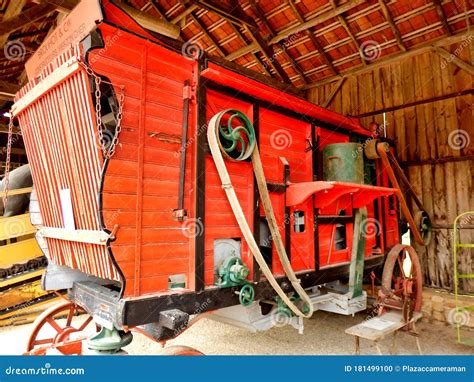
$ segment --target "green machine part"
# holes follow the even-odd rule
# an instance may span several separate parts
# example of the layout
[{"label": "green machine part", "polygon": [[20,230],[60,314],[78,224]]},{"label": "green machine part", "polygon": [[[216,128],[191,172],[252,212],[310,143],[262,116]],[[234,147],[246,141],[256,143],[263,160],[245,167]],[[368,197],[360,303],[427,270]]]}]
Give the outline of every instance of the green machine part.
[{"label": "green machine part", "polygon": [[364,226],[366,225],[367,219],[367,211],[366,207],[361,207],[363,208],[354,209],[354,224],[353,241],[349,277],[349,294],[351,298],[353,298],[361,296],[363,291],[363,281],[364,263],[366,242],[366,238]]},{"label": "green machine part", "polygon": [[218,279],[217,285],[221,287],[225,287],[238,286],[246,283],[248,281],[246,279],[250,272],[249,268],[247,267],[239,257],[231,256],[233,257],[228,257],[218,269],[219,281]]},{"label": "green machine part", "polygon": [[363,184],[364,182],[364,171],[363,150],[362,145],[355,143],[335,143],[326,145],[323,150],[323,179],[327,181],[336,181]]}]

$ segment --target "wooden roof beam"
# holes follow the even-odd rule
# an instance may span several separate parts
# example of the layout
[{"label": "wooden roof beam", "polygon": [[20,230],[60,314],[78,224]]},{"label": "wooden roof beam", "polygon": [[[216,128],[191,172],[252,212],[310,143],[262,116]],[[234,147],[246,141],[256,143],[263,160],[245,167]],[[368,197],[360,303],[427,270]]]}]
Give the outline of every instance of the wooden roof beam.
[{"label": "wooden roof beam", "polygon": [[390,11],[385,1],[387,0],[378,0],[381,10],[391,29],[394,35],[398,45],[402,51],[406,51],[407,49],[403,41],[400,33],[397,28]]},{"label": "wooden roof beam", "polygon": [[289,37],[290,36],[306,30],[337,16],[338,15],[348,11],[362,4],[366,4],[366,0],[351,0],[346,3],[336,8],[326,12],[309,20],[308,20],[303,23],[293,27],[288,28],[278,33],[274,38],[270,40],[269,44],[274,44]]},{"label": "wooden roof beam", "polygon": [[226,58],[227,60],[232,61],[249,53],[253,53],[258,50],[258,48],[257,44],[253,43],[250,44],[245,46],[227,55]]},{"label": "wooden roof beam", "polygon": [[[20,0],[16,1],[10,1],[8,5],[2,20],[7,20],[20,14],[26,2],[26,0]],[[4,35],[0,37],[0,47],[2,47],[7,43],[10,33],[5,33]]]},{"label": "wooden roof beam", "polygon": [[152,8],[157,12],[160,17],[167,21],[169,21],[164,12],[161,8],[161,7],[156,0],[150,0],[149,3]]},{"label": "wooden roof beam", "polygon": [[444,48],[435,46],[434,48],[433,46],[433,51],[443,58],[446,62],[451,63],[457,66],[471,75],[474,76],[474,66],[462,60],[456,56],[456,54],[450,52]]},{"label": "wooden roof beam", "polygon": [[442,22],[443,27],[448,35],[450,36],[453,34],[448,22],[442,6],[441,0],[433,0],[434,5],[439,17],[441,24]]},{"label": "wooden roof beam", "polygon": [[345,77],[358,75],[365,72],[371,71],[379,67],[389,65],[393,63],[407,58],[412,57],[431,50],[435,47],[440,47],[458,43],[461,41],[465,41],[469,39],[472,32],[464,31],[464,32],[451,36],[444,36],[439,38],[417,46],[404,52],[399,52],[379,59],[366,66],[360,66],[344,71],[338,76],[332,76],[312,84],[303,87],[305,90],[327,84],[339,79],[341,75]]},{"label": "wooden roof beam", "polygon": [[185,6],[185,10],[184,12],[180,12],[177,16],[170,20],[171,23],[175,24],[186,18],[186,16],[190,15],[198,6],[196,5],[191,5],[188,7],[187,7],[183,4],[184,8]]},{"label": "wooden roof beam", "polygon": [[[325,52],[323,47],[317,39],[317,37],[310,31],[306,29],[306,32],[311,41],[315,46],[326,64],[331,71],[334,75],[338,75],[338,72],[331,60],[328,54]],[[296,7],[293,0],[288,0],[288,4],[289,4],[292,11],[298,20],[302,25],[306,22]]]},{"label": "wooden roof beam", "polygon": [[222,6],[222,4],[217,1],[213,0],[187,0],[190,4],[198,6],[216,14],[221,17],[225,19],[231,23],[238,26],[245,26],[253,28],[258,28],[257,24],[249,17],[243,11],[239,4],[231,9],[227,9]]},{"label": "wooden roof beam", "polygon": [[172,38],[178,38],[181,31],[178,25],[173,24],[168,21],[160,19],[148,13],[143,12],[138,9],[128,5],[122,0],[113,0],[112,2],[120,8],[126,13],[130,15],[134,20],[144,28],[150,30],[154,32],[159,33]]},{"label": "wooden roof beam", "polygon": [[[270,32],[272,39],[275,35],[275,31],[269,23],[263,11],[254,0],[249,0],[249,3],[256,13],[258,17]],[[303,81],[306,85],[308,83],[307,79],[304,73],[301,69],[296,61],[291,56],[287,50],[285,46],[280,46],[281,52],[288,60],[293,68]],[[278,53],[274,53],[275,56]]]},{"label": "wooden roof beam", "polygon": [[216,49],[222,56],[226,56],[226,52],[220,47],[217,41],[207,30],[205,26],[199,19],[194,12],[190,12],[190,16],[195,24],[201,29],[203,33],[212,43]]},{"label": "wooden roof beam", "polygon": [[55,7],[59,12],[64,13],[69,13],[79,2],[79,0],[36,0],[35,2],[39,3],[48,4]]},{"label": "wooden roof beam", "polygon": [[0,80],[0,92],[4,94],[13,95],[20,89],[20,85],[16,84],[2,80]]},{"label": "wooden roof beam", "polygon": [[[275,77],[267,65],[264,64],[254,51],[258,51],[259,50],[257,44],[253,43],[241,49],[247,49],[247,52],[239,56],[232,59],[235,59],[249,53],[251,54],[254,60],[270,77],[275,78]],[[247,42],[242,34],[239,30],[234,24],[230,23],[230,25],[234,33],[240,40],[246,44],[247,44]],[[225,58],[229,61],[229,55]],[[247,48],[251,48],[250,50]]]},{"label": "wooden roof beam", "polygon": [[285,70],[281,67],[280,63],[276,59],[276,55],[272,48],[271,48],[261,36],[258,31],[252,31],[248,26],[244,26],[250,35],[252,39],[264,56],[269,65],[276,71],[283,81],[289,84],[292,83],[290,79]]},{"label": "wooden roof beam", "polygon": [[[338,14],[337,18],[339,22],[343,27],[348,35],[355,45],[360,54],[361,50],[360,44],[353,32],[351,30],[348,23],[344,17],[343,14]],[[334,9],[337,9],[337,1],[335,0],[331,0],[331,3]],[[362,61],[365,66],[369,63],[363,56],[364,55],[360,55]]]},{"label": "wooden roof beam", "polygon": [[8,33],[11,33],[19,29],[21,29],[47,16],[52,12],[56,10],[55,6],[48,4],[40,4],[32,7],[16,15],[2,20],[0,24],[0,36],[3,36]]}]

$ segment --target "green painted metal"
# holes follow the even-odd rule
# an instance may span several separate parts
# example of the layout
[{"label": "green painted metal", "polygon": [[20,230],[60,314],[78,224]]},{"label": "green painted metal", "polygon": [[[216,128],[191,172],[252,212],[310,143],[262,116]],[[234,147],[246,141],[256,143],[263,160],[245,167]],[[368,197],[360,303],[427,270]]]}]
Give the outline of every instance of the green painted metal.
[{"label": "green painted metal", "polygon": [[255,133],[253,125],[244,113],[234,109],[229,109],[219,113],[218,121],[219,127],[219,143],[226,154],[231,158],[235,160],[242,161],[248,159],[251,155],[256,144]]},{"label": "green painted metal", "polygon": [[252,285],[248,284],[247,284],[243,286],[239,292],[239,301],[241,305],[245,306],[249,306],[254,300],[255,295],[255,291]]},{"label": "green painted metal", "polygon": [[364,182],[364,169],[363,150],[361,145],[357,143],[337,143],[326,145],[323,150],[323,179],[327,181],[336,181],[363,184]]},{"label": "green painted metal", "polygon": [[349,296],[353,298],[361,296],[363,291],[362,285],[363,285],[364,260],[365,256],[366,238],[366,232],[365,228],[367,225],[367,210],[365,206],[354,210],[354,225],[353,240],[349,278]]},{"label": "green painted metal", "polygon": [[113,329],[109,329],[103,326],[100,331],[92,336],[88,339],[87,344],[88,349],[99,354],[112,354],[117,353],[124,347],[131,343],[133,336],[131,332],[120,331],[114,328]]},{"label": "green painted metal", "polygon": [[216,284],[221,287],[228,287],[241,285],[247,282],[246,278],[247,278],[250,272],[249,268],[244,264],[242,260],[238,257],[232,256],[234,257],[228,257],[224,262],[218,269],[218,273],[219,279]]}]

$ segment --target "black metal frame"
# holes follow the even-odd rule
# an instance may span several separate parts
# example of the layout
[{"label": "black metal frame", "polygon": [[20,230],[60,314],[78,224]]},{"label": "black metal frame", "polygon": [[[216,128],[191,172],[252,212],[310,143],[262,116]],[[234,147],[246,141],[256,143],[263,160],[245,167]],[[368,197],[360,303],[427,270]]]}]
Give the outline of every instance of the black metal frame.
[{"label": "black metal frame", "polygon": [[[153,295],[130,299],[118,299],[118,292],[92,282],[77,282],[68,293],[68,298],[83,308],[90,314],[112,323],[118,328],[132,327],[158,321],[160,312],[176,309],[188,314],[198,314],[239,304],[238,287],[220,288],[214,287],[208,288],[198,293],[190,291],[172,294]],[[349,273],[350,261],[336,266],[325,267],[317,271],[296,273],[301,281],[302,288],[309,288],[346,277]],[[276,293],[267,280],[253,283],[255,291],[255,300],[263,300],[273,298]],[[384,255],[378,255],[366,259],[364,272],[368,274],[371,270],[383,264],[385,259]],[[277,277],[277,282],[285,292],[292,292],[291,284],[286,277]]]}]

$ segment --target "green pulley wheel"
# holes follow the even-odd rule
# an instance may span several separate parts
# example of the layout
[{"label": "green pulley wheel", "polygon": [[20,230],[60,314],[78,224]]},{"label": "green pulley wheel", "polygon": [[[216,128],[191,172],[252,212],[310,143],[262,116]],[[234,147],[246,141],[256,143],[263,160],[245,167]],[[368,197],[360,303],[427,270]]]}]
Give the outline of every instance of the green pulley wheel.
[{"label": "green pulley wheel", "polygon": [[249,158],[254,150],[256,143],[254,127],[245,114],[235,109],[228,109],[218,113],[217,123],[219,127],[218,134],[218,142],[222,152],[227,159],[235,161],[243,161]]},{"label": "green pulley wheel", "polygon": [[245,284],[241,289],[239,293],[239,301],[241,305],[245,306],[249,306],[253,301],[255,296],[255,292],[253,286],[249,284]]}]

